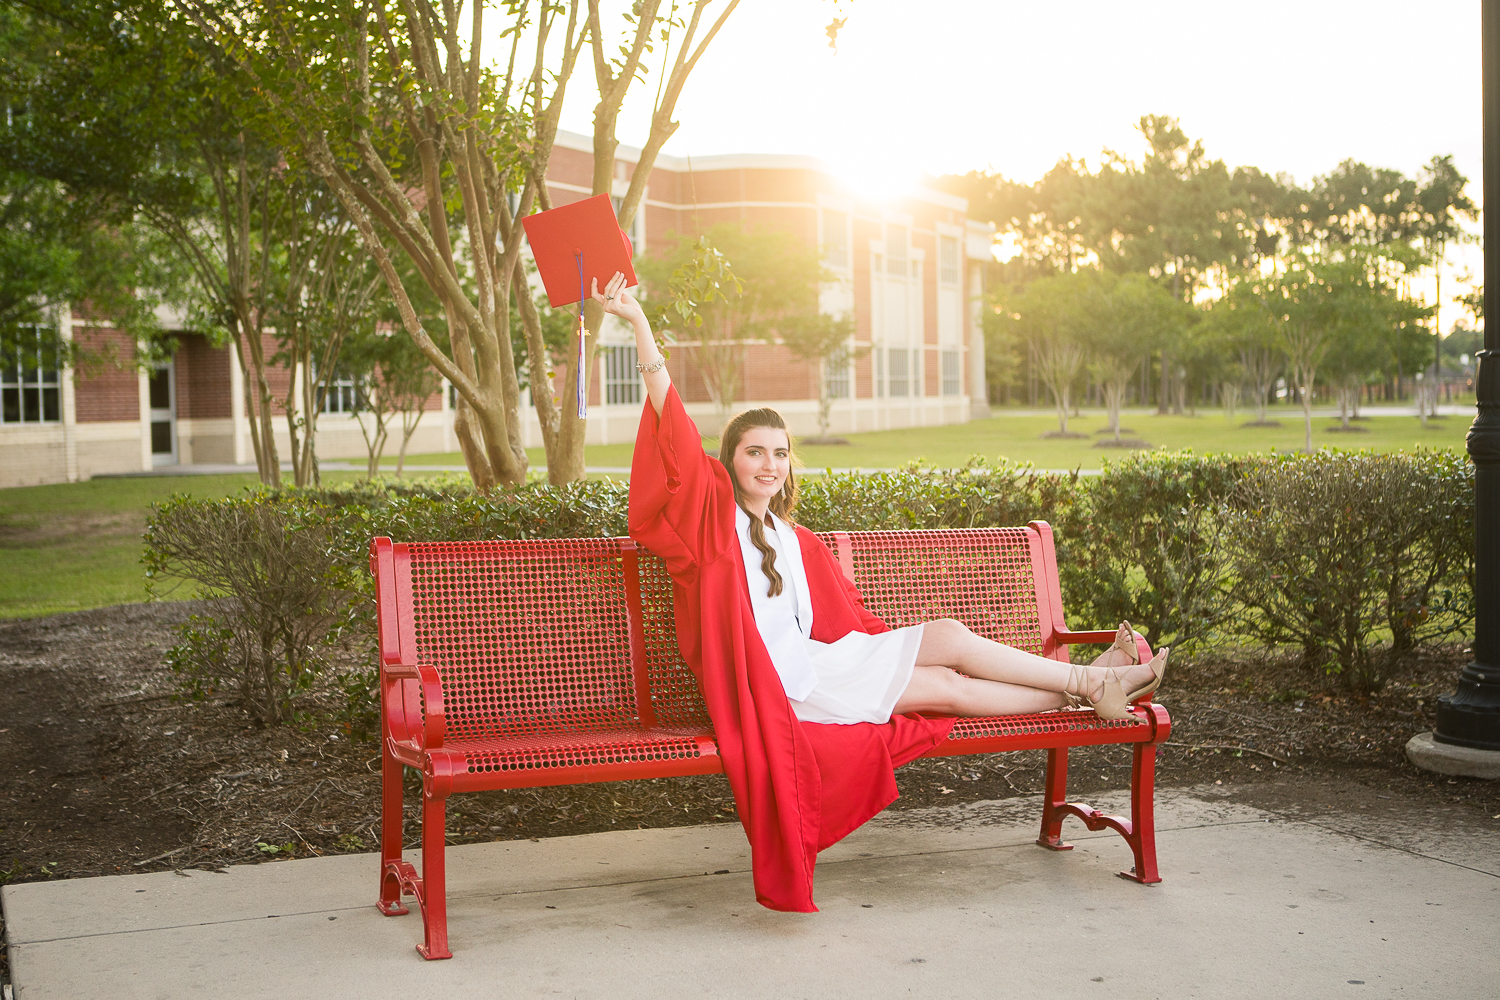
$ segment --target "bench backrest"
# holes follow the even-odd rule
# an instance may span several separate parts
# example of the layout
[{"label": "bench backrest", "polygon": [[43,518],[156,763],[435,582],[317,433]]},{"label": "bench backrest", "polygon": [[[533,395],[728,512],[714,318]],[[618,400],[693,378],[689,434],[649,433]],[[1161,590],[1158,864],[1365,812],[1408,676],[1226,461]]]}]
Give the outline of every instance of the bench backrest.
[{"label": "bench backrest", "polygon": [[[389,664],[431,663],[442,677],[448,738],[487,737],[652,726],[701,730],[711,726],[695,681],[676,646],[671,583],[662,561],[625,538],[392,544],[387,538],[372,541],[382,661]],[[959,618],[980,634],[1035,652],[1055,656],[1054,625],[1060,627],[1050,529],[1038,521],[1028,528],[838,533],[820,536],[862,591],[869,609],[895,627],[943,617]]]}]

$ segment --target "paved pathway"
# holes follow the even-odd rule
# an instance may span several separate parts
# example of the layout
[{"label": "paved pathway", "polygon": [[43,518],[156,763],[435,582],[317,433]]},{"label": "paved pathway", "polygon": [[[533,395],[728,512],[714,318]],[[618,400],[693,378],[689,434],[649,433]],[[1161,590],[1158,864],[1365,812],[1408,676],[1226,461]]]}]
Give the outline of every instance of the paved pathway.
[{"label": "paved pathway", "polygon": [[1455,830],[1415,810],[1404,824],[1353,816],[1290,820],[1231,803],[1212,789],[1161,795],[1158,834],[1163,883],[1149,888],[1112,877],[1130,858],[1117,836],[1065,826],[1078,849],[1060,855],[1033,845],[1035,803],[1028,799],[884,815],[824,854],[818,873],[819,914],[777,914],[753,903],[745,842],[737,826],[725,825],[463,846],[449,850],[451,961],[423,963],[415,953],[419,917],[385,918],[373,908],[377,865],[370,854],[235,867],[222,874],[198,871],[23,884],[0,890],[18,1000],[242,998],[501,997],[989,998],[1494,997],[1500,971],[1493,935],[1500,912],[1500,832]]}]

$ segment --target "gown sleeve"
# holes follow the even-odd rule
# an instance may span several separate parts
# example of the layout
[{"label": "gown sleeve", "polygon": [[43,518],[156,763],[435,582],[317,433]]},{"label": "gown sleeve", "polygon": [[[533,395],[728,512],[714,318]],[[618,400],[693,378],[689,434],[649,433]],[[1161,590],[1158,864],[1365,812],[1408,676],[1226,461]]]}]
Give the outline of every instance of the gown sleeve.
[{"label": "gown sleeve", "polygon": [[660,416],[648,400],[644,407],[632,458],[628,516],[629,535],[665,561],[670,575],[681,585],[690,586],[697,582],[700,566],[724,553],[733,535],[733,516],[721,510],[727,497],[732,504],[732,493],[724,467],[704,452],[697,427],[686,413],[675,386],[670,388]]},{"label": "gown sleeve", "polygon": [[820,539],[806,528],[798,525],[796,529],[810,590],[813,596],[815,611],[811,638],[824,643],[835,642],[851,631],[880,634],[891,630],[885,622],[866,608],[862,593],[844,574],[838,563]]}]

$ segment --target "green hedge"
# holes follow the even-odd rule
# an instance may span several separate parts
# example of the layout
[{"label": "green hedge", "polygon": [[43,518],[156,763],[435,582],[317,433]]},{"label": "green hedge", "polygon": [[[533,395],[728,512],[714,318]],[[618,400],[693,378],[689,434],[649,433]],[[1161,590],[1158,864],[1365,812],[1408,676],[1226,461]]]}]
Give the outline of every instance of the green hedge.
[{"label": "green hedge", "polygon": [[[1387,455],[1330,451],[1311,456],[1207,456],[1156,451],[1109,464],[1099,476],[1045,474],[1007,464],[936,470],[917,467],[868,475],[839,473],[802,477],[799,520],[814,531],[1006,526],[1044,518],[1056,527],[1060,574],[1069,621],[1080,627],[1106,627],[1128,617],[1158,645],[1252,642],[1300,646],[1310,668],[1330,670],[1355,687],[1378,687],[1395,655],[1418,645],[1459,635],[1472,625],[1472,465],[1455,453],[1424,451]],[[212,601],[209,614],[190,622],[173,657],[189,688],[237,683],[254,713],[270,723],[283,717],[291,697],[327,667],[315,636],[368,641],[372,589],[366,566],[368,540],[382,534],[404,541],[577,537],[625,534],[628,493],[624,482],[592,481],[557,487],[535,483],[482,496],[457,481],[389,482],[316,490],[258,491],[216,502],[179,497],[155,508],[146,532],[148,577],[158,592],[173,577],[195,582]]]}]

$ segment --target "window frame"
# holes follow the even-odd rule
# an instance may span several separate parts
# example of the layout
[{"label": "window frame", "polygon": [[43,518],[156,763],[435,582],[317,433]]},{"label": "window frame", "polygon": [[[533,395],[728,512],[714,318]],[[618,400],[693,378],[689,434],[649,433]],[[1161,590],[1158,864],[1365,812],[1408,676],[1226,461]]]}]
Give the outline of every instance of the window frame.
[{"label": "window frame", "polygon": [[[22,331],[29,329],[35,337],[34,351],[18,343],[13,357],[0,356],[0,426],[32,426],[59,425],[63,423],[62,365],[56,351],[49,351],[43,344],[43,325],[32,324],[21,327]],[[33,404],[28,407],[28,397]]]},{"label": "window frame", "polygon": [[633,345],[604,345],[604,401],[606,405],[639,405],[642,401],[642,380],[635,366],[638,360],[637,348]]},{"label": "window frame", "polygon": [[962,371],[960,351],[954,348],[945,348],[940,353],[941,395],[945,397],[956,397],[962,395]]},{"label": "window frame", "polygon": [[[366,393],[363,379],[358,379],[343,373],[342,369],[335,368],[335,377],[326,384],[319,411],[319,416],[332,415],[356,416],[367,409],[365,405]],[[333,404],[335,399],[341,404],[336,408]]]},{"label": "window frame", "polygon": [[[847,272],[852,266],[852,242],[850,230],[851,213],[843,210],[823,206],[819,211],[820,245],[825,265],[832,269]],[[829,238],[832,233],[837,233],[837,242]],[[836,259],[833,252],[836,248],[841,255]]]},{"label": "window frame", "polygon": [[[904,347],[888,348],[888,394],[890,398],[911,398],[911,380],[909,371],[910,357],[910,349]],[[899,379],[897,375],[898,366],[901,373]],[[895,364],[899,359],[900,365]]]},{"label": "window frame", "polygon": [[[962,256],[959,238],[940,233],[938,237],[938,283],[946,287],[956,287],[961,283],[962,273]],[[952,253],[952,261],[947,260],[950,249]]]},{"label": "window frame", "polygon": [[[889,276],[905,279],[909,277],[912,258],[910,251],[910,226],[902,223],[886,223],[884,246],[886,265],[886,271]],[[900,240],[892,239],[895,232],[900,234]],[[900,252],[892,253],[893,246]]]}]

